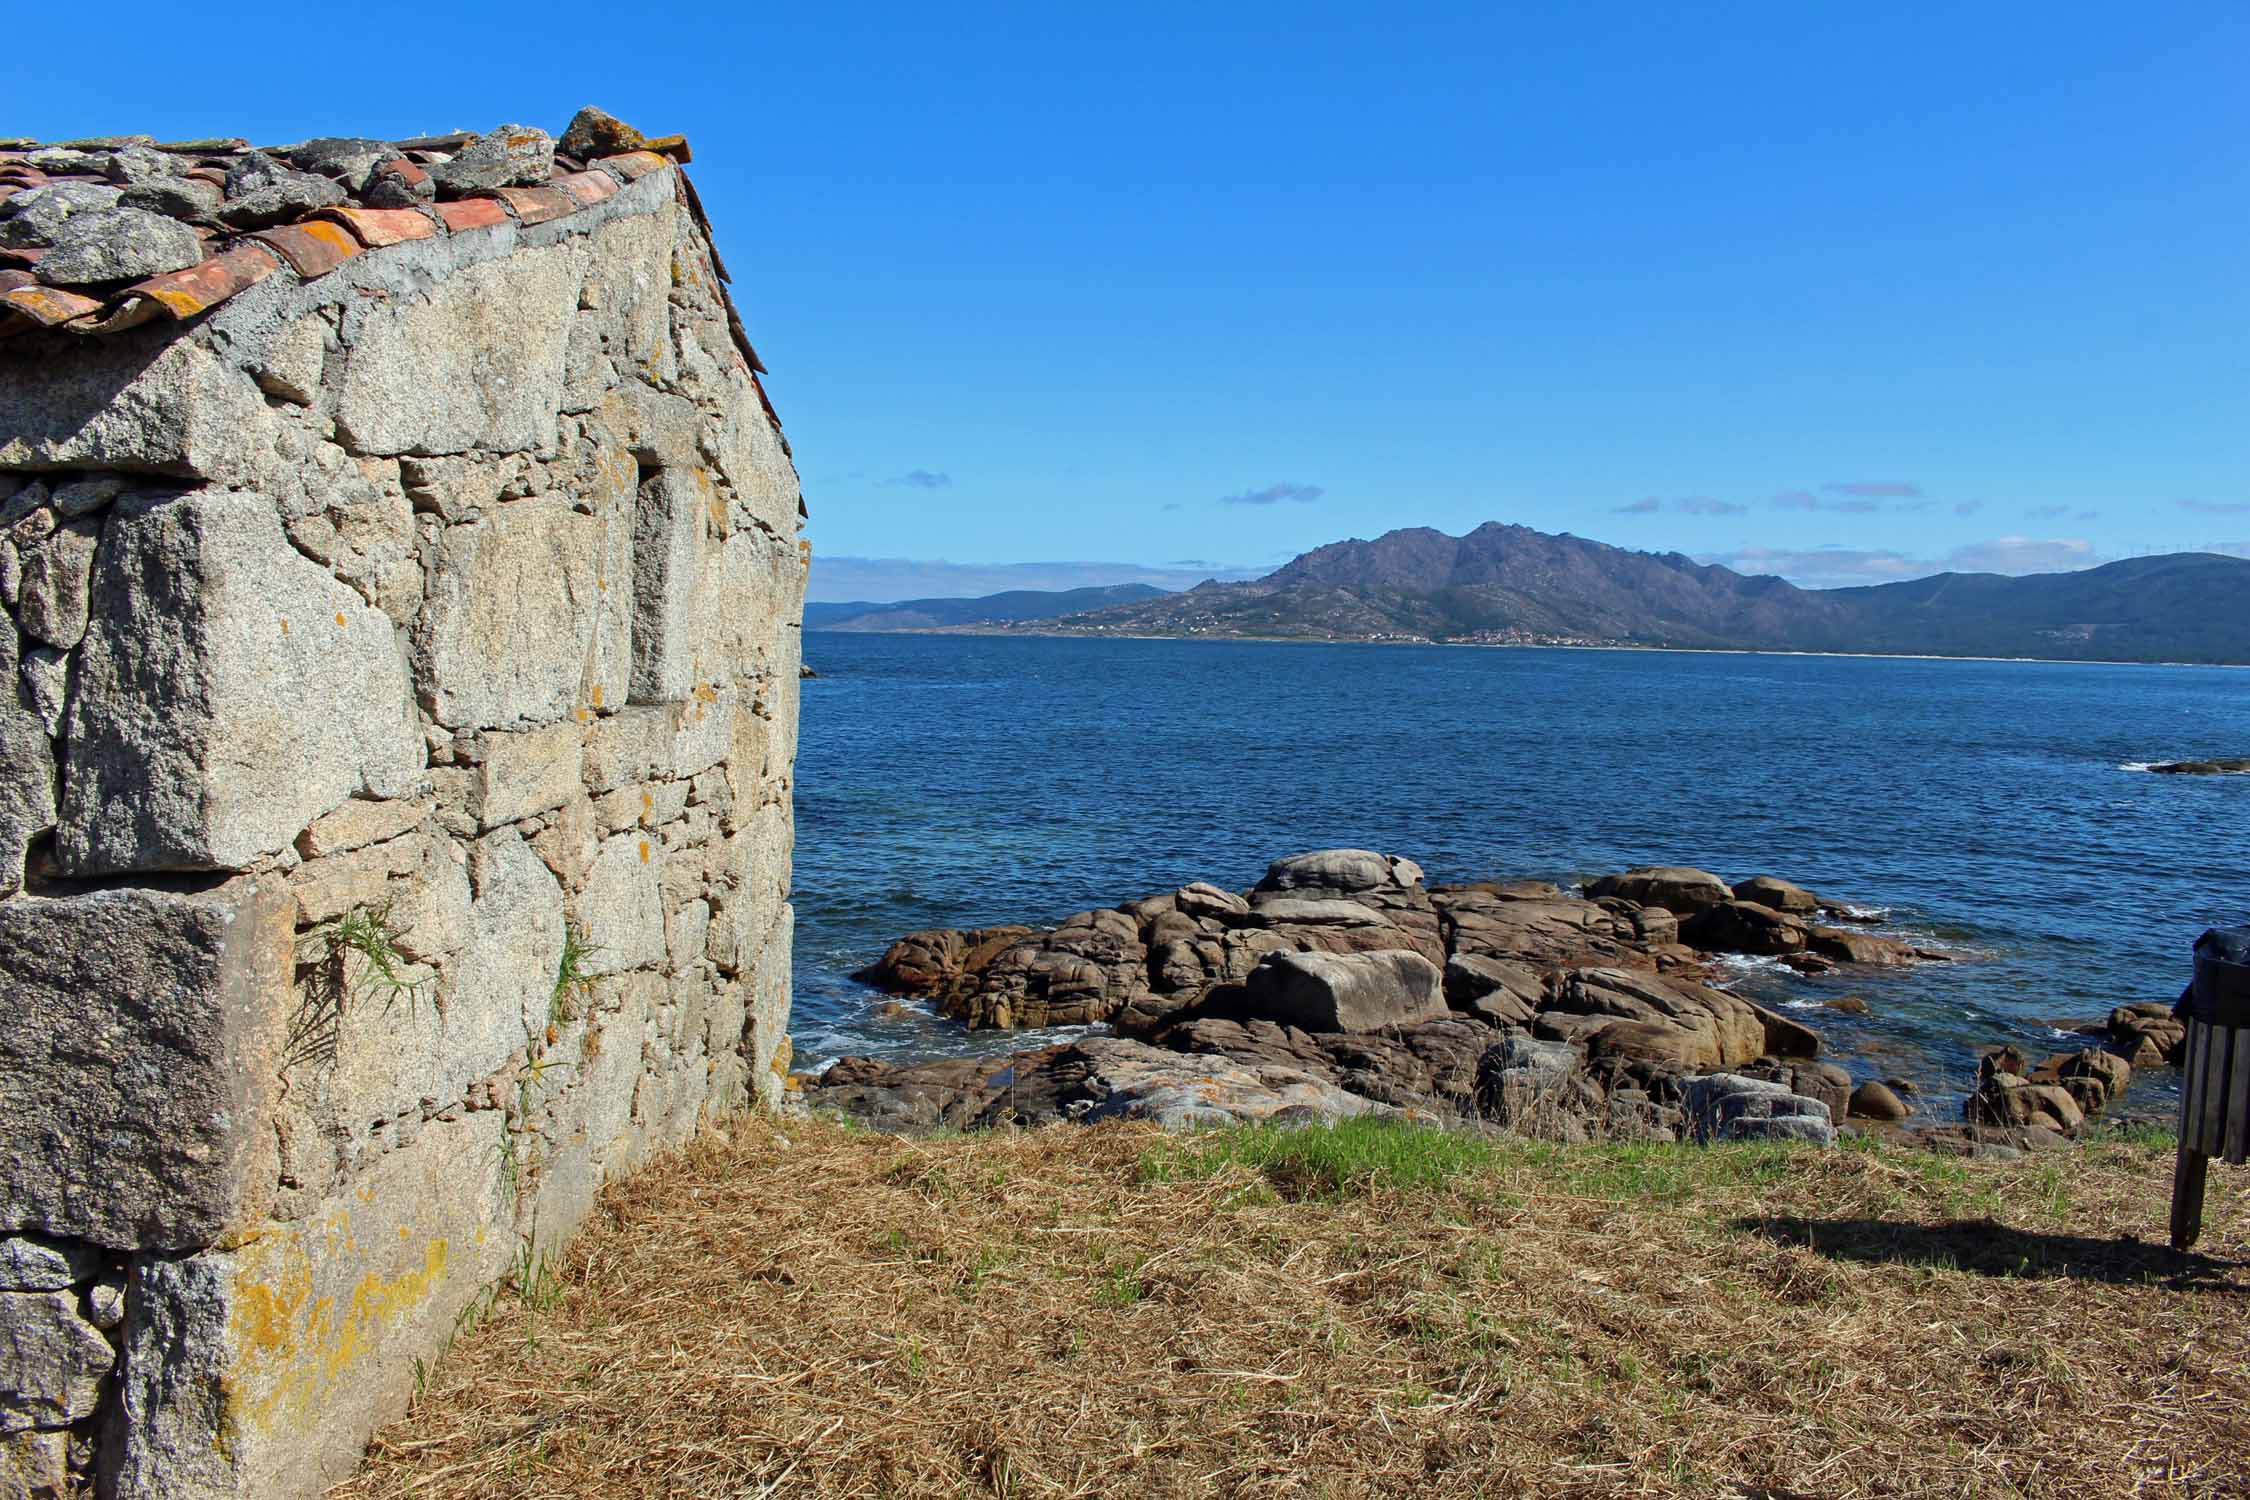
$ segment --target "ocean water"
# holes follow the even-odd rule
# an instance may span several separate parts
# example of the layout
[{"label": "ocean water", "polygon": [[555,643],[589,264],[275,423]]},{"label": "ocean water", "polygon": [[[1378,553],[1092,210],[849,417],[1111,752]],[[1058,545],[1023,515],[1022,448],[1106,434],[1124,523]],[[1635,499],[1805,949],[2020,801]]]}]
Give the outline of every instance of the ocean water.
[{"label": "ocean water", "polygon": [[[1239,890],[1279,855],[1353,845],[1412,856],[1438,881],[1527,876],[1570,882],[1641,863],[1695,864],[1732,880],[1772,872],[1883,915],[1883,926],[1958,954],[1959,963],[1804,979],[1766,961],[1734,964],[1729,982],[1766,1003],[1791,1005],[1860,1076],[1909,1076],[1944,1099],[1968,1086],[1979,1043],[2051,1044],[2055,1026],[2134,1000],[2172,1000],[2187,980],[2192,940],[2208,926],[2250,921],[2250,778],[2147,775],[2153,760],[2250,753],[2250,670],[1573,650],[807,634],[797,786],[795,1032],[800,1066],[851,1053],[906,1057],[1021,1047],[1038,1034],[970,1033],[932,1016],[878,1017],[879,996],[847,977],[909,929],[1053,920],[1203,878]],[[1818,1003],[1848,993],[1866,997],[1871,1014],[1849,1018]],[[2160,1105],[2168,1078],[2136,1084],[2137,1106]]]}]

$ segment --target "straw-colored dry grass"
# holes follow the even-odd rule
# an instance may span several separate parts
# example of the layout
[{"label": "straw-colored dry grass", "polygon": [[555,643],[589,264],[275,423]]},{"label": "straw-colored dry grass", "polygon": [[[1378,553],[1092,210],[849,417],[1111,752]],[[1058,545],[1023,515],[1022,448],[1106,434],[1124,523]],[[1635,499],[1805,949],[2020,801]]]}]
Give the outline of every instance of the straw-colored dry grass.
[{"label": "straw-colored dry grass", "polygon": [[1382,1127],[1170,1138],[1129,1126],[914,1141],[813,1124],[746,1122],[613,1190],[538,1307],[508,1297],[438,1365],[410,1417],[382,1434],[348,1497],[1313,1495],[2110,1496],[2250,1493],[2250,1174],[2214,1169],[2209,1257],[2180,1261],[2147,1243],[2161,1233],[2171,1157],[2146,1141],[2012,1164],[1971,1164],[1898,1149],[1556,1147],[1468,1142]]}]

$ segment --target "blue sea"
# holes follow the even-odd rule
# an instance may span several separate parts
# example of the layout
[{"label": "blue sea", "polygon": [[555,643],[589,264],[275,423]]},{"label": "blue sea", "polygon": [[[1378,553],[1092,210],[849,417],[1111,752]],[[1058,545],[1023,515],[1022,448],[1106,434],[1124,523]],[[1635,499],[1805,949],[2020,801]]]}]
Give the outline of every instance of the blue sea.
[{"label": "blue sea", "polygon": [[[2207,926],[2250,921],[2250,777],[2158,777],[2141,769],[2154,760],[2250,754],[2250,671],[2209,668],[1578,650],[807,633],[797,785],[795,1034],[801,1067],[853,1052],[902,1058],[1025,1046],[1025,1034],[971,1033],[921,1012],[886,1019],[849,975],[913,928],[1043,922],[1201,879],[1247,888],[1276,856],[1351,845],[1410,855],[1437,881],[1526,876],[1568,883],[1640,863],[1693,864],[1735,879],[1772,872],[1882,915],[1882,925],[1957,954],[1960,962],[1804,979],[1765,961],[1732,965],[1732,986],[1814,1024],[1857,1075],[1912,1077],[1941,1100],[1967,1087],[1980,1043],[2050,1048],[2063,1024],[2133,1001],[2174,999],[2189,974],[2191,942]],[[1870,1014],[1849,1018],[1818,1003],[1848,993],[1867,998]],[[2168,1078],[2136,1085],[2136,1106],[2161,1104]]]}]

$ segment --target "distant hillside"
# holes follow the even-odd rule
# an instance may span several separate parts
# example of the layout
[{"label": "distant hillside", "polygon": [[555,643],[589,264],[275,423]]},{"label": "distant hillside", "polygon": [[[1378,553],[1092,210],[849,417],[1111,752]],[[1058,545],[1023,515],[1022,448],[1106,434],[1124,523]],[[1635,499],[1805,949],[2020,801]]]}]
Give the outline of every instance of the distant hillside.
[{"label": "distant hillside", "polygon": [[1807,591],[1773,576],[1747,576],[1680,555],[1635,552],[1571,536],[1490,522],[1461,538],[1419,528],[1323,546],[1252,583],[1205,583],[1188,592],[1061,618],[1047,628],[1072,633],[1606,644],[1708,648],[2250,663],[2250,561],[2213,554],[2180,554],[2119,562],[2081,572],[2020,577],[1956,573],[1879,586]]},{"label": "distant hillside", "polygon": [[931,598],[894,602],[807,603],[804,621],[806,629],[863,632],[901,632],[973,625],[1043,620],[1164,597],[1164,591],[1146,584],[1126,584],[1057,591],[1013,590],[975,598]]}]

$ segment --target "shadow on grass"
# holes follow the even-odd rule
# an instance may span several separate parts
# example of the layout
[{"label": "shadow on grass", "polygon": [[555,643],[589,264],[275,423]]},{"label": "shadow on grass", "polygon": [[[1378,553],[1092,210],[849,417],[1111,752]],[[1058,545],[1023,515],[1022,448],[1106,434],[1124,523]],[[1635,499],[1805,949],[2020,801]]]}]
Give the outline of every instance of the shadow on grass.
[{"label": "shadow on grass", "polygon": [[1862,1218],[1751,1217],[1734,1220],[1733,1228],[1840,1260],[1907,1265],[2029,1279],[2068,1278],[2112,1283],[2250,1294],[2250,1263],[2170,1250],[2166,1245],[2129,1238],[2104,1238],[2024,1231],[1987,1219],[1921,1223]]}]

